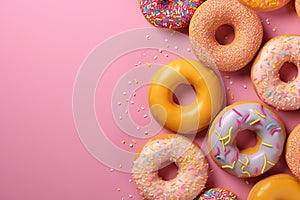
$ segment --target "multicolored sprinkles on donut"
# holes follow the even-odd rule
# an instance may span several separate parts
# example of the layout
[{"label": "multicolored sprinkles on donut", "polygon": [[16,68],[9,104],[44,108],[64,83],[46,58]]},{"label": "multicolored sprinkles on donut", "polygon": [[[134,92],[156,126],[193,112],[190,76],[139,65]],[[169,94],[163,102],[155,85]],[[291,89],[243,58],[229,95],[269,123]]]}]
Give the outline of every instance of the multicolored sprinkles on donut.
[{"label": "multicolored sprinkles on donut", "polygon": [[204,194],[202,194],[198,200],[238,200],[237,194],[236,196],[233,192],[232,192],[226,189],[222,188],[212,188],[212,189],[205,191]]}]

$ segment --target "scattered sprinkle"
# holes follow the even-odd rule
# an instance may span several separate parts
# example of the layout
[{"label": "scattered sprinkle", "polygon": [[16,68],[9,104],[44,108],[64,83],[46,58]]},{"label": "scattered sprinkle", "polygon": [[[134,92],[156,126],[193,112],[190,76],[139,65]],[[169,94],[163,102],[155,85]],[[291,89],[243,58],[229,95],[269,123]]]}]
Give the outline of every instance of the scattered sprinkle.
[{"label": "scattered sprinkle", "polygon": [[160,53],[162,53],[162,49],[161,48],[157,51]]},{"label": "scattered sprinkle", "polygon": [[122,190],[118,187],[117,190],[118,191]]},{"label": "scattered sprinkle", "polygon": [[137,140],[133,139],[131,140],[133,144],[136,144],[136,141]]},{"label": "scattered sprinkle", "polygon": [[148,118],[148,115],[146,114],[145,113],[143,117],[145,118]]},{"label": "scattered sprinkle", "polygon": [[119,120],[122,120],[123,119],[122,116],[119,116]]},{"label": "scattered sprinkle", "polygon": [[225,80],[226,79],[230,79],[230,76],[226,75],[224,75]]},{"label": "scattered sprinkle", "polygon": [[133,195],[129,194],[129,196],[128,194],[129,198],[133,198]]},{"label": "scattered sprinkle", "polygon": [[186,51],[191,52],[191,49],[189,48],[186,49],[188,50]]},{"label": "scattered sprinkle", "polygon": [[122,164],[119,164],[119,168],[122,168]]},{"label": "scattered sprinkle", "polygon": [[144,134],[147,135],[149,134],[148,131],[145,131]]},{"label": "scattered sprinkle", "polygon": [[110,169],[109,171],[112,172],[115,170],[111,168]]},{"label": "scattered sprinkle", "polygon": [[170,55],[166,54],[165,53],[165,57],[168,57]]},{"label": "scattered sprinkle", "polygon": [[248,186],[249,184],[249,183],[246,179],[245,182]]},{"label": "scattered sprinkle", "polygon": [[128,81],[128,84],[131,85],[133,83],[130,81]]},{"label": "scattered sprinkle", "polygon": [[133,148],[133,144],[131,142],[129,145],[130,148]]},{"label": "scattered sprinkle", "polygon": [[142,110],[144,110],[144,107],[142,106],[139,108]]},{"label": "scattered sprinkle", "polygon": [[138,84],[140,82],[136,79],[134,79],[135,84]]},{"label": "scattered sprinkle", "polygon": [[125,96],[127,93],[125,92],[121,93]]},{"label": "scattered sprinkle", "polygon": [[231,100],[234,100],[234,95],[235,94],[231,93],[230,92]]},{"label": "scattered sprinkle", "polygon": [[272,30],[274,31],[272,32],[276,32],[277,28],[275,25]]},{"label": "scattered sprinkle", "polygon": [[147,54],[145,53],[143,53],[144,58]]},{"label": "scattered sprinkle", "polygon": [[121,104],[121,102],[116,103],[120,106]]},{"label": "scattered sprinkle", "polygon": [[122,140],[122,144],[125,144],[125,140]]},{"label": "scattered sprinkle", "polygon": [[230,81],[229,84],[232,85],[233,83],[233,81]]},{"label": "scattered sprinkle", "polygon": [[266,18],[266,20],[265,20],[268,25],[270,24],[269,19],[270,18]]},{"label": "scattered sprinkle", "polygon": [[243,85],[243,88],[246,89],[247,89],[247,85]]},{"label": "scattered sprinkle", "polygon": [[130,101],[130,104],[134,104],[134,101]]},{"label": "scattered sprinkle", "polygon": [[155,61],[156,60],[158,59],[158,56],[155,56],[153,57]]},{"label": "scattered sprinkle", "polygon": [[149,40],[151,39],[150,35],[146,35],[146,39]]},{"label": "scattered sprinkle", "polygon": [[178,46],[173,47],[177,50],[178,50]]},{"label": "scattered sprinkle", "polygon": [[132,179],[128,179],[130,180],[127,182],[132,183]]}]

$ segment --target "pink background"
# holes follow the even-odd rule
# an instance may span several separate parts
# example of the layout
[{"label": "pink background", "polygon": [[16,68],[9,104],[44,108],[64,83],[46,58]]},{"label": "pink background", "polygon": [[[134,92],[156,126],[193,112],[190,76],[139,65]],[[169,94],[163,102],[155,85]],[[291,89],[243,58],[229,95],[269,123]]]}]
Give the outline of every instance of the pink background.
[{"label": "pink background", "polygon": [[[83,146],[76,132],[72,111],[72,97],[73,85],[80,66],[93,48],[111,36],[133,28],[150,27],[140,12],[136,1],[122,1],[112,2],[101,0],[80,0],[74,1],[66,0],[62,1],[48,0],[39,1],[35,0],[20,1],[2,0],[0,4],[0,103],[0,156],[1,160],[0,171],[0,199],[10,200],[23,199],[79,199],[142,199],[136,191],[134,183],[130,183],[130,174],[116,171],[110,172],[110,169],[92,157]],[[300,33],[300,21],[296,16],[292,2],[287,6],[275,12],[260,14],[265,30],[265,39],[284,33]],[[220,170],[210,161],[211,167],[216,170],[210,173],[208,188],[214,186],[226,187],[234,191],[242,200],[246,198],[252,184],[266,176],[283,171],[288,172],[283,158],[276,167],[262,177],[249,180],[249,186],[244,180],[233,177]],[[223,74],[230,75],[231,79],[224,79],[225,84],[234,95],[234,100],[229,99],[229,103],[239,100],[250,99],[257,99],[252,88],[249,78],[249,66],[238,72]],[[299,111],[293,112],[278,112],[285,123],[288,133],[300,122]],[[111,139],[116,143],[121,141],[123,137],[117,135]],[[200,143],[204,136],[199,134],[196,141]],[[130,137],[126,137],[126,149],[130,141]],[[137,147],[143,143],[138,140]],[[268,17],[270,24],[265,23]],[[271,30],[276,26],[277,31]],[[242,86],[247,85],[247,90]]]}]

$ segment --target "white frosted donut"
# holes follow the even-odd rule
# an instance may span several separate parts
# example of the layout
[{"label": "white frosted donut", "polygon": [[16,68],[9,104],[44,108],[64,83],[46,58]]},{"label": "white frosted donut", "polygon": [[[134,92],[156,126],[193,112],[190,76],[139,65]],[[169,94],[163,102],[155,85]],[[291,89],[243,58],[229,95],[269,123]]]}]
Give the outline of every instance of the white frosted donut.
[{"label": "white frosted donut", "polygon": [[[221,111],[213,122],[209,130],[208,146],[209,146],[210,153],[213,159],[221,168],[234,175],[241,178],[255,177],[264,173],[273,167],[279,159],[283,150],[285,138],[285,128],[278,116],[265,106],[258,102],[252,101],[243,101],[232,104]],[[244,130],[249,130],[256,133],[257,141],[256,145],[242,150],[239,150],[236,144],[236,138],[238,133]]]},{"label": "white frosted donut", "polygon": [[300,73],[298,75],[294,80],[287,82],[281,81],[279,71],[283,64],[287,62],[290,62],[296,65],[299,73],[300,71],[300,36],[288,34],[275,37],[266,43],[256,58],[254,63],[252,67],[251,74],[252,81],[257,93],[261,100],[277,109],[284,110],[295,110],[300,108]]},{"label": "white frosted donut", "polygon": [[[166,134],[164,135],[160,135],[149,140],[141,149],[133,163],[132,176],[137,185],[141,195],[147,199],[163,200],[168,199],[182,199],[191,200],[195,198],[203,189],[207,179],[208,168],[208,164],[204,155],[200,148],[190,140],[182,136],[173,134]],[[174,179],[166,181],[159,177],[158,170],[165,161],[174,162],[178,168],[178,174]]]}]

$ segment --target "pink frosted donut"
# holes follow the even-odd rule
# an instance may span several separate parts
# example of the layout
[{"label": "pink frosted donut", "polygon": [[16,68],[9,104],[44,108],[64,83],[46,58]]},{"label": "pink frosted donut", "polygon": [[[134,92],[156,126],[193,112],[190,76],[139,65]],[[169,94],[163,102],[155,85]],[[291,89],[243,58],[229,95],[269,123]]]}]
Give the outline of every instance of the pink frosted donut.
[{"label": "pink frosted donut", "polygon": [[252,82],[257,93],[261,100],[277,109],[282,110],[296,110],[300,108],[300,74],[294,80],[287,82],[282,81],[280,78],[279,70],[285,62],[290,62],[295,64],[300,72],[300,36],[296,35],[286,34],[285,35],[277,36],[272,39],[265,44],[256,58],[254,62],[251,70],[251,74]]},{"label": "pink frosted donut", "polygon": [[[190,38],[194,52],[200,61],[207,66],[211,66],[212,63],[216,65],[220,71],[235,71],[242,68],[253,59],[261,44],[263,35],[263,28],[260,19],[257,15],[256,12],[243,5],[237,0],[207,0],[197,9],[192,18],[189,29]],[[215,37],[215,32],[220,26],[227,24],[233,26],[235,38],[230,44],[224,45],[219,44]]]},{"label": "pink frosted donut", "polygon": [[140,9],[146,19],[152,24],[157,27],[163,28],[174,29],[182,28],[188,25],[189,22],[198,6],[202,3],[202,0],[178,0],[174,1],[168,0],[139,0]]},{"label": "pink frosted donut", "polygon": [[295,0],[295,8],[298,16],[300,17],[300,0]]}]

